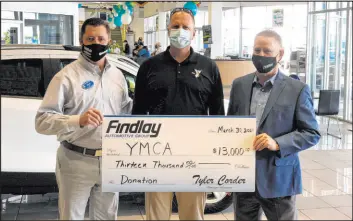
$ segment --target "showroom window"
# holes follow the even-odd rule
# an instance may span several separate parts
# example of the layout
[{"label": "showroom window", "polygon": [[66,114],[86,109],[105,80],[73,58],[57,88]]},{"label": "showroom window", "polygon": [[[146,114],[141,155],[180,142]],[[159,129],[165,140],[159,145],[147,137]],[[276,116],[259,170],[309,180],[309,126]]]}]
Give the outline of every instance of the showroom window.
[{"label": "showroom window", "polygon": [[22,43],[21,38],[21,29],[23,13],[18,11],[9,11],[3,10],[5,11],[1,11],[1,44],[18,44]]},{"label": "showroom window", "polygon": [[43,61],[40,59],[14,59],[12,60],[2,60],[2,64],[0,69],[1,91],[1,95],[19,96],[36,97],[40,97],[44,95],[43,78]]},{"label": "showroom window", "polygon": [[311,87],[314,97],[315,104],[317,106],[320,90],[340,90],[340,96],[339,117],[352,123],[352,67],[351,63],[352,59],[352,8],[348,8],[348,2],[316,2],[314,3],[309,3],[309,24],[308,61],[308,65],[307,76],[311,77],[306,81]]},{"label": "showroom window", "polygon": [[209,24],[208,19],[208,11],[203,10],[199,10],[196,15],[195,18],[195,37],[191,44],[191,45],[196,52],[200,52],[202,53],[204,51],[203,36],[202,26],[207,25]]},{"label": "showroom window", "polygon": [[224,47],[224,55],[237,56],[239,55],[239,34],[240,26],[239,28],[240,14],[240,8],[223,8],[223,28],[222,32]]},{"label": "showroom window", "polygon": [[67,15],[62,15],[42,13],[24,13],[24,44],[54,44],[73,45],[73,16]]},{"label": "showroom window", "polygon": [[153,52],[155,43],[158,41],[158,33],[157,35],[158,27],[158,15],[156,15],[144,19],[144,37],[143,42],[144,40],[144,45],[147,46],[151,54]]},{"label": "showroom window", "polygon": [[1,11],[1,44],[54,44],[73,45],[73,16],[69,15],[62,15],[43,13],[20,12],[16,11]]},{"label": "showroom window", "polygon": [[[265,29],[273,29],[281,35],[285,52],[284,56],[281,63],[283,68],[286,73],[293,72],[290,68],[290,56],[293,52],[302,51],[305,55],[306,41],[307,17],[307,3],[301,4],[270,6],[241,7],[241,27],[240,31],[241,35],[240,44],[240,57],[251,58],[252,55],[254,39],[257,33]],[[256,15],[256,19],[254,19],[254,15]],[[278,19],[279,16],[283,19]],[[277,16],[277,19],[274,17]]]}]

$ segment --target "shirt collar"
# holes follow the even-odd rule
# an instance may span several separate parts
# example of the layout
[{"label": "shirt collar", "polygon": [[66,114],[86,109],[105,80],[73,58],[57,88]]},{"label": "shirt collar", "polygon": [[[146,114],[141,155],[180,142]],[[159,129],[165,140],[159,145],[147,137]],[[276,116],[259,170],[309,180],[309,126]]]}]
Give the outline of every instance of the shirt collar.
[{"label": "shirt collar", "polygon": [[[197,63],[197,52],[196,54],[191,46],[190,49],[190,55],[181,63]],[[169,60],[171,60],[175,62],[177,61],[171,56],[169,49],[170,51],[170,46],[168,46],[166,50],[164,52],[164,57]]]},{"label": "shirt collar", "polygon": [[[277,72],[277,73],[269,79],[268,80],[264,82],[264,86],[265,85],[269,82],[271,82],[272,85],[274,85],[274,83],[279,72],[279,68]],[[260,83],[258,81],[258,77],[256,75],[256,73],[253,81],[253,83]]]},{"label": "shirt collar", "polygon": [[[99,74],[101,73],[99,66],[97,64],[93,63],[86,58],[81,52],[78,59],[78,60],[81,65],[86,69],[89,71],[93,71]],[[106,61],[105,62],[105,66],[104,70],[108,70],[111,66],[111,65],[107,58],[105,56]]]}]

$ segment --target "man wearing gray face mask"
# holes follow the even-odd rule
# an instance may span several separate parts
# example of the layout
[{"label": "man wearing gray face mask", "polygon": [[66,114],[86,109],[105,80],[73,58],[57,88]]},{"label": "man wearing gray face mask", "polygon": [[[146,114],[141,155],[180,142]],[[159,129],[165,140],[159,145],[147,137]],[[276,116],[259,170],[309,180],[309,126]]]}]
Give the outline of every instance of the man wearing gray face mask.
[{"label": "man wearing gray face mask", "polygon": [[[182,8],[176,8],[171,13],[171,19],[168,29],[169,36],[171,44],[165,51],[147,60],[141,65],[137,75],[134,102],[132,114],[139,115],[219,115],[224,115],[223,96],[223,89],[219,71],[215,63],[210,59],[194,52],[190,45],[195,35],[195,23],[193,15],[190,10]],[[178,210],[180,220],[203,220],[206,198],[206,194],[201,192],[179,192],[175,194],[178,201]],[[146,194],[146,220],[169,220],[171,215],[173,195],[173,192],[151,192]]]},{"label": "man wearing gray face mask", "polygon": [[262,211],[264,212],[268,220],[297,220],[295,201],[295,195],[302,193],[301,172],[298,153],[317,144],[320,138],[309,86],[300,81],[287,77],[279,70],[278,63],[282,58],[284,53],[281,37],[275,32],[271,30],[265,30],[256,35],[252,59],[257,71],[234,80],[231,89],[228,115],[256,115],[257,127],[257,135],[253,142],[253,147],[256,152],[256,179],[255,192],[249,193],[234,193],[234,202],[235,220],[261,220]]}]

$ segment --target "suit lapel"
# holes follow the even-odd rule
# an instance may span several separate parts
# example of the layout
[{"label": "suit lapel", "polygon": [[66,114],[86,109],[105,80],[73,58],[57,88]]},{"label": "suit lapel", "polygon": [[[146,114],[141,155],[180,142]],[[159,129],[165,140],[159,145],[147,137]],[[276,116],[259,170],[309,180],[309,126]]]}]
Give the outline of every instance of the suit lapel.
[{"label": "suit lapel", "polygon": [[250,73],[244,82],[243,86],[242,84],[244,95],[244,102],[245,100],[244,107],[245,108],[244,113],[246,115],[250,115],[251,96],[252,94],[252,86],[255,75],[253,72],[251,75]]},{"label": "suit lapel", "polygon": [[271,91],[266,105],[261,118],[258,128],[260,128],[260,127],[266,118],[273,107],[284,88],[286,83],[282,73],[280,72],[279,71],[277,78]]}]

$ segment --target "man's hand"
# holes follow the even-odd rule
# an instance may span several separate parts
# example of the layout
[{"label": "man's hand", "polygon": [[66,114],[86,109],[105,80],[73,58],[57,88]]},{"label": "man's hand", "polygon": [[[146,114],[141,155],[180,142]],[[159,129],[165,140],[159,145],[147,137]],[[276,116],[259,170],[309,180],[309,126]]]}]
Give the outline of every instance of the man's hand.
[{"label": "man's hand", "polygon": [[97,127],[101,125],[103,121],[103,117],[100,111],[96,109],[92,108],[89,109],[89,110],[80,116],[79,123],[81,127],[89,125],[91,125],[95,127]]},{"label": "man's hand", "polygon": [[268,135],[266,133],[262,133],[262,134],[256,136],[256,137],[253,143],[253,146],[256,151],[260,151],[266,148],[272,151],[277,151],[279,150],[279,146],[278,146],[277,142]]}]

